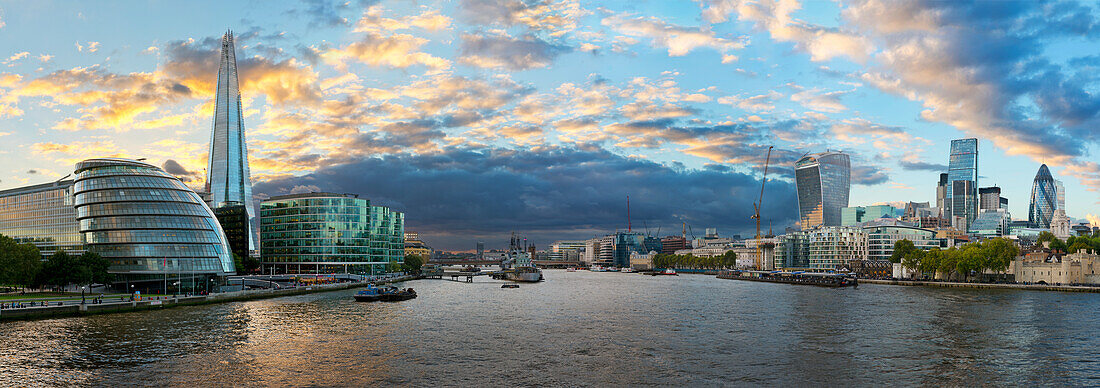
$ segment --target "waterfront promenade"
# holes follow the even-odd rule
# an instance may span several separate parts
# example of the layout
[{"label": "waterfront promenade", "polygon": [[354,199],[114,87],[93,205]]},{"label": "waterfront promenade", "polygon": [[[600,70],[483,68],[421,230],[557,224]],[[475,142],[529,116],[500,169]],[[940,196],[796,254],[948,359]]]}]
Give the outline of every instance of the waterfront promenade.
[{"label": "waterfront promenade", "polygon": [[991,289],[1003,289],[1047,291],[1100,293],[1100,286],[1081,286],[1059,285],[1027,284],[980,283],[954,282],[927,281],[889,280],[875,279],[859,279],[859,283],[866,283],[888,285],[914,286],[956,288]]},{"label": "waterfront promenade", "polygon": [[37,305],[41,302],[23,302],[32,305],[27,307],[0,309],[0,320],[31,319],[121,312],[167,308],[179,306],[239,301],[270,298],[364,287],[369,284],[382,284],[409,280],[417,278],[411,275],[406,275],[383,280],[362,281],[279,288],[246,290],[200,295],[163,295],[142,297],[138,300],[130,300],[128,296],[122,297],[115,295],[103,299],[102,303],[95,304],[91,303],[92,297],[88,296],[86,303],[81,303],[81,299],[57,301],[50,301],[48,306]]}]

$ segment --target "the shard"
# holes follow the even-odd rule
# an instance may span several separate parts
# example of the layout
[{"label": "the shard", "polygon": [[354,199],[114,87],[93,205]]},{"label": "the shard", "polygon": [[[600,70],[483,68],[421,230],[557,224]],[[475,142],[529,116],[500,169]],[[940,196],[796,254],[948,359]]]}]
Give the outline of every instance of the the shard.
[{"label": "the shard", "polygon": [[247,148],[243,123],[233,36],[230,30],[221,39],[220,62],[217,83],[214,117],[207,172],[206,190],[210,193],[210,204],[212,208],[244,205],[248,219],[247,239],[249,252],[256,250],[256,216],[253,204]]}]

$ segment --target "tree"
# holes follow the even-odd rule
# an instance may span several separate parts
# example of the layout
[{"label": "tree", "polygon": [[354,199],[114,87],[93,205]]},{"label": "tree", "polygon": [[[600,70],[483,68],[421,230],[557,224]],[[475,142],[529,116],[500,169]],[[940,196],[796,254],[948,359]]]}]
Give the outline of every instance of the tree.
[{"label": "tree", "polygon": [[109,261],[104,258],[97,253],[91,252],[86,252],[77,259],[77,264],[80,269],[77,273],[83,278],[77,279],[77,283],[88,284],[98,283],[101,284],[107,284],[113,280],[113,275],[108,272],[110,264]]},{"label": "tree", "polygon": [[59,250],[48,258],[43,265],[40,278],[36,281],[38,284],[51,285],[59,288],[76,282],[89,276],[84,273],[85,269],[79,265],[78,260],[65,252]]},{"label": "tree", "polygon": [[413,273],[418,273],[423,264],[423,260],[420,255],[412,254],[407,254],[404,259],[403,267],[405,271]]},{"label": "tree", "polygon": [[986,260],[983,268],[989,269],[998,272],[1004,272],[1012,262],[1019,254],[1019,248],[1012,242],[1004,238],[997,238],[986,241],[982,243],[982,255]]},{"label": "tree", "polygon": [[1036,241],[1039,245],[1045,242],[1051,242],[1058,239],[1051,232],[1047,231],[1042,231],[1039,235]]},{"label": "tree", "polygon": [[11,285],[18,285],[24,288],[35,284],[35,280],[39,275],[42,266],[41,255],[37,247],[28,243],[19,243],[15,240],[6,236],[0,235],[0,284]]},{"label": "tree", "polygon": [[1063,241],[1058,239],[1054,239],[1050,244],[1050,249],[1053,251],[1063,252],[1067,252],[1068,251],[1068,247]]},{"label": "tree", "polygon": [[245,270],[242,257],[236,253],[232,253],[235,271],[238,274],[244,274]]},{"label": "tree", "polygon": [[894,251],[889,260],[893,263],[900,263],[905,258],[911,256],[918,255],[919,249],[915,247],[914,243],[907,239],[901,239],[903,240],[896,241],[894,245]]}]

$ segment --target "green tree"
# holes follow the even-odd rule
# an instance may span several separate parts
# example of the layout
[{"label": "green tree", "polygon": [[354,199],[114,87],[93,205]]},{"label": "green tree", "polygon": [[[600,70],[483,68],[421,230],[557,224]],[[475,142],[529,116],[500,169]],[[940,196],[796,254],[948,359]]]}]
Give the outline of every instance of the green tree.
[{"label": "green tree", "polygon": [[1069,247],[1061,240],[1057,239],[1054,239],[1050,244],[1050,249],[1054,251],[1063,252],[1067,252]]},{"label": "green tree", "polygon": [[404,270],[408,272],[415,273],[419,272],[423,264],[423,260],[421,256],[413,254],[405,255],[403,266]]},{"label": "green tree", "polygon": [[232,253],[235,272],[238,274],[244,274],[245,270],[244,264],[243,262],[243,258],[236,253]]},{"label": "green tree", "polygon": [[896,241],[894,245],[894,251],[889,260],[893,263],[901,263],[906,257],[919,255],[920,250],[916,248],[913,242],[907,239],[901,239],[903,240]]},{"label": "green tree", "polygon": [[108,260],[104,258],[97,253],[91,252],[86,252],[77,259],[77,266],[80,268],[76,274],[82,278],[76,279],[76,283],[81,284],[91,284],[95,283],[102,284],[107,284],[113,280],[113,275],[108,272],[110,264]]},{"label": "green tree", "polygon": [[1047,231],[1042,231],[1039,235],[1036,241],[1039,245],[1045,242],[1052,242],[1058,239],[1051,232]]},{"label": "green tree", "polygon": [[15,240],[6,236],[0,235],[0,284],[20,286],[24,288],[35,284],[41,270],[42,264],[41,255],[37,247],[28,243],[19,243]]},{"label": "green tree", "polygon": [[85,274],[85,269],[79,263],[77,259],[63,251],[59,251],[48,257],[43,265],[40,278],[36,282],[43,285],[51,285],[57,287],[63,287],[69,284],[75,283],[89,276]]},{"label": "green tree", "polygon": [[1005,271],[1012,262],[1019,254],[1019,248],[1012,242],[1004,238],[998,238],[984,241],[982,247],[982,254],[986,261],[985,265],[983,265],[983,269],[989,269],[993,271],[1000,272]]}]

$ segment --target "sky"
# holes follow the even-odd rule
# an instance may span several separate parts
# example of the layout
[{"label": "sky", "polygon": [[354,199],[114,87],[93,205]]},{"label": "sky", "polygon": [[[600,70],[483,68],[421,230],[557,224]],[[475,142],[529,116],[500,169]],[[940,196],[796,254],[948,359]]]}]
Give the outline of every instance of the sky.
[{"label": "sky", "polygon": [[708,226],[726,235],[750,236],[768,146],[774,146],[763,200],[762,225],[777,232],[798,225],[792,163],[806,153],[840,150],[852,156],[851,206],[934,200],[938,174],[946,170],[950,139],[979,138],[979,186],[1000,186],[1014,218],[1026,220],[1032,180],[1042,162],[1065,184],[1068,216],[1100,224],[1100,165],[1096,163],[1100,118],[1100,14],[1093,3],[1053,1],[988,2],[733,0],[585,1],[575,0],[345,1],[268,2],[0,2],[0,189],[53,181],[70,174],[75,161],[106,156],[145,158],[201,189],[211,129],[219,38],[229,29],[235,34],[254,192],[258,200],[277,195],[314,191],[354,193],[405,213],[406,226],[438,250],[470,250],[478,240],[502,248],[513,230],[543,247],[558,239],[588,238],[627,228],[627,195],[633,229],[677,235],[685,222],[697,236]]}]

